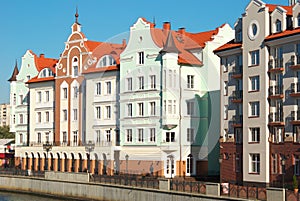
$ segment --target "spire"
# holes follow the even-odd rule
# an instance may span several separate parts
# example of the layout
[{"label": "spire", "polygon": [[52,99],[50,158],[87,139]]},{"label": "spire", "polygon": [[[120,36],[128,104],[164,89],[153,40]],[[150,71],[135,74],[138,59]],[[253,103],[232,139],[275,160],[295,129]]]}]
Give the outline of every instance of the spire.
[{"label": "spire", "polygon": [[156,26],[155,17],[154,15],[153,20],[154,28]]},{"label": "spire", "polygon": [[172,35],[172,31],[170,30],[168,34],[168,36],[166,42],[166,43],[161,51],[161,52],[170,53],[180,53],[180,52],[176,46],[174,39]]},{"label": "spire", "polygon": [[18,80],[16,78],[16,76],[17,76],[19,72],[17,64],[17,60],[16,59],[16,63],[14,69],[14,70],[11,77],[8,81],[10,82]]},{"label": "spire", "polygon": [[76,6],[75,20],[75,23],[78,24],[79,24],[78,19],[79,16],[78,11],[78,7]]}]

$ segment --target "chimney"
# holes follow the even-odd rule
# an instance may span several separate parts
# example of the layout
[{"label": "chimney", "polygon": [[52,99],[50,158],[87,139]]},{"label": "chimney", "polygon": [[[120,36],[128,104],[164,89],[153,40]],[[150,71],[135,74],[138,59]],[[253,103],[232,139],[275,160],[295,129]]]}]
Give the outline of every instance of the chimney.
[{"label": "chimney", "polygon": [[178,29],[178,33],[183,34],[181,35],[185,35],[186,31],[184,27]]},{"label": "chimney", "polygon": [[122,47],[126,47],[126,39],[123,39],[122,42]]},{"label": "chimney", "polygon": [[163,30],[170,30],[171,29],[171,25],[170,22],[164,22],[163,25]]},{"label": "chimney", "polygon": [[42,54],[41,53],[39,57],[42,58],[46,58],[44,57],[45,55],[43,53]]}]

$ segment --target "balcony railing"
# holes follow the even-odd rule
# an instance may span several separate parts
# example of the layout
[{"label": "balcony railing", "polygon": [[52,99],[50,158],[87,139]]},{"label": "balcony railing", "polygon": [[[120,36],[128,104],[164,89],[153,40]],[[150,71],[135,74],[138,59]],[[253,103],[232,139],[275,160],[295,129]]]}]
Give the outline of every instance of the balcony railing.
[{"label": "balcony railing", "polygon": [[269,70],[277,69],[279,70],[283,68],[283,58],[277,58],[269,60]]},{"label": "balcony railing", "polygon": [[242,124],[243,122],[243,115],[234,115],[232,118],[232,123],[235,125]]},{"label": "balcony railing", "polygon": [[291,115],[292,121],[300,121],[300,110],[296,110],[298,111],[291,111]]},{"label": "balcony railing", "polygon": [[270,86],[269,91],[269,95],[272,96],[276,96],[283,95],[283,85],[278,85],[274,86]]},{"label": "balcony railing", "polygon": [[238,75],[243,73],[243,69],[242,66],[237,66],[232,68],[234,69],[232,70],[233,74],[234,75]]},{"label": "balcony railing", "polygon": [[281,112],[273,112],[275,113],[270,113],[269,118],[269,122],[272,123],[279,122],[283,122],[283,113]]},{"label": "balcony railing", "polygon": [[300,93],[300,83],[292,83],[291,86],[291,93],[293,94]]},{"label": "balcony railing", "polygon": [[291,66],[298,65],[300,65],[300,55],[292,55],[291,58]]},{"label": "balcony railing", "polygon": [[243,91],[241,90],[237,90],[239,91],[233,91],[232,96],[233,100],[242,100],[243,98]]}]

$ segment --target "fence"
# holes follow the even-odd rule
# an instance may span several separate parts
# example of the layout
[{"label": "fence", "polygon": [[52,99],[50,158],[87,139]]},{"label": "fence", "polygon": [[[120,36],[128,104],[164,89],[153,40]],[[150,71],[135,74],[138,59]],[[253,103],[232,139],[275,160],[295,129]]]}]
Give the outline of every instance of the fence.
[{"label": "fence", "polygon": [[286,198],[284,199],[287,201],[300,201],[299,194],[299,193],[289,190],[286,189],[285,194]]},{"label": "fence", "polygon": [[44,177],[45,175],[46,174],[42,171],[23,170],[16,168],[0,168],[0,175],[10,175],[27,176],[40,177]]},{"label": "fence", "polygon": [[246,186],[230,183],[222,183],[221,188],[221,195],[224,196],[240,198],[249,199],[263,200],[267,200],[267,194],[266,189],[265,187],[249,186],[251,185]]},{"label": "fence", "polygon": [[204,182],[197,182],[189,181],[191,182],[185,181],[171,180],[170,185],[170,190],[185,192],[194,193],[206,194],[206,186]]}]

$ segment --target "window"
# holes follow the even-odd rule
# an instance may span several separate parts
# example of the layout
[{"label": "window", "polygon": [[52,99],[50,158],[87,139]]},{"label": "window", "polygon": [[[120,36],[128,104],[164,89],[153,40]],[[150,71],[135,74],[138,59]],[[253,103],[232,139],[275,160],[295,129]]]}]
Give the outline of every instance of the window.
[{"label": "window", "polygon": [[37,102],[40,103],[42,102],[42,96],[40,91],[38,92],[37,93]]},{"label": "window", "polygon": [[259,50],[254,51],[250,52],[250,58],[251,56],[250,61],[251,61],[250,66],[254,66],[259,65],[260,61],[259,52]]},{"label": "window", "polygon": [[250,173],[260,173],[260,154],[250,154]]},{"label": "window", "polygon": [[250,116],[253,117],[258,117],[260,113],[260,105],[258,101],[256,102],[251,102],[249,103],[250,107]]},{"label": "window", "polygon": [[19,123],[22,124],[24,123],[23,114],[20,114],[19,117]]},{"label": "window", "polygon": [[126,132],[126,141],[128,142],[132,142],[132,129],[127,129]]},{"label": "window", "polygon": [[45,102],[49,102],[50,100],[50,96],[49,91],[45,91]]},{"label": "window", "polygon": [[138,52],[138,64],[141,64],[139,65],[144,64],[144,52]]},{"label": "window", "polygon": [[194,115],[194,102],[187,102],[187,115]]},{"label": "window", "polygon": [[155,142],[156,140],[156,135],[155,128],[150,128],[150,142]]},{"label": "window", "polygon": [[187,75],[187,88],[192,89],[194,88],[194,75]]},{"label": "window", "polygon": [[78,132],[77,131],[73,131],[73,142],[74,144],[72,145],[77,146],[78,140]]},{"label": "window", "polygon": [[139,83],[139,90],[145,89],[144,88],[144,78],[145,77],[142,76],[138,77]]},{"label": "window", "polygon": [[228,81],[224,81],[224,96],[227,96],[228,94]]},{"label": "window", "polygon": [[79,59],[75,58],[74,57],[72,65],[73,67],[73,73],[72,71],[73,76],[78,76],[78,60]]},{"label": "window", "polygon": [[98,106],[96,108],[96,119],[101,119],[101,108],[102,107]]},{"label": "window", "polygon": [[255,142],[256,143],[260,142],[260,128],[251,128],[249,129],[250,131],[250,137],[249,141],[251,142]]},{"label": "window", "polygon": [[187,128],[187,142],[194,142],[194,128]]},{"label": "window", "polygon": [[106,90],[107,88],[106,94],[111,94],[111,82],[109,81],[110,82],[106,82]]},{"label": "window", "polygon": [[97,64],[97,68],[99,67],[103,67],[116,65],[116,62],[114,58],[110,55],[106,55],[102,57],[101,58]]},{"label": "window", "polygon": [[139,116],[144,116],[144,109],[143,105],[145,104],[141,103],[138,103],[138,112]]},{"label": "window", "polygon": [[127,89],[128,91],[132,91],[132,78],[127,78]]},{"label": "window", "polygon": [[99,83],[96,83],[96,95],[101,95],[101,82],[97,82]]},{"label": "window", "polygon": [[164,100],[164,113],[166,116],[166,106],[167,108],[166,104],[166,100]]},{"label": "window", "polygon": [[166,142],[175,142],[175,132],[166,132]]},{"label": "window", "polygon": [[223,66],[223,70],[224,74],[226,72],[228,72],[228,59],[226,58],[222,58],[222,61],[221,62]]},{"label": "window", "polygon": [[273,174],[277,174],[277,167],[278,159],[276,158],[278,158],[277,154],[272,154],[272,172]]},{"label": "window", "polygon": [[172,114],[172,100],[168,100],[168,114]]},{"label": "window", "polygon": [[166,70],[164,70],[164,75],[163,73],[164,79],[163,77],[164,81],[163,79],[164,87],[166,90],[166,85],[167,81],[166,78],[167,74],[166,76]]},{"label": "window", "polygon": [[253,91],[259,91],[259,87],[260,89],[259,84],[260,86],[259,81],[259,76],[254,76],[249,78],[250,80],[250,89],[248,90]]},{"label": "window", "polygon": [[49,142],[49,132],[46,132],[45,134],[46,142]]},{"label": "window", "polygon": [[77,121],[78,116],[77,113],[78,115],[78,110],[77,109],[73,109],[73,120],[76,121]]},{"label": "window", "polygon": [[234,135],[235,143],[237,144],[241,144],[242,142],[242,128],[235,128],[234,131]]},{"label": "window", "polygon": [[193,172],[193,157],[190,153],[187,158],[187,172],[188,174],[192,174]]},{"label": "window", "polygon": [[283,129],[285,128],[281,127],[273,127],[273,132],[272,141],[275,143],[280,143],[284,141],[284,133]]},{"label": "window", "polygon": [[23,144],[23,134],[21,132],[19,135],[20,144]]},{"label": "window", "polygon": [[241,154],[237,153],[235,155],[235,170],[236,172],[240,172],[241,166],[240,155]]},{"label": "window", "polygon": [[37,123],[41,123],[41,112],[37,112]]},{"label": "window", "polygon": [[151,75],[150,78],[150,88],[152,89],[156,89],[156,76],[155,75]]},{"label": "window", "polygon": [[298,142],[299,144],[300,140],[300,126],[296,126],[296,124],[293,128],[294,132],[293,136],[294,134],[294,142]]},{"label": "window", "polygon": [[101,141],[101,131],[100,130],[96,130],[96,142],[99,144]]},{"label": "window", "polygon": [[111,130],[106,130],[106,138],[107,142],[111,142]]},{"label": "window", "polygon": [[143,129],[138,129],[138,142],[144,142],[144,138]]},{"label": "window", "polygon": [[27,75],[26,77],[28,82],[30,79],[30,75]]},{"label": "window", "polygon": [[169,174],[171,173],[171,177],[173,173],[174,175],[175,170],[174,169],[175,165],[174,164],[174,158],[171,154],[171,156],[168,156],[168,157],[166,165],[166,173]]},{"label": "window", "polygon": [[155,116],[156,112],[155,113],[156,107],[156,106],[155,102],[150,102],[150,114],[151,116]]},{"label": "window", "polygon": [[282,30],[281,21],[280,20],[276,20],[275,27],[276,25],[276,32],[281,32]]},{"label": "window", "polygon": [[67,143],[67,132],[63,132],[63,143]]},{"label": "window", "polygon": [[16,105],[16,94],[13,94],[13,105]]},{"label": "window", "polygon": [[66,99],[67,99],[67,88],[63,88],[63,98]]},{"label": "window", "polygon": [[46,112],[45,113],[45,122],[49,122],[50,120],[50,115],[48,111]]},{"label": "window", "polygon": [[73,94],[74,92],[73,97],[75,99],[77,99],[78,95],[78,91],[79,91],[77,86],[76,86],[74,87],[73,88],[73,92],[74,90]]},{"label": "window", "polygon": [[228,118],[228,105],[224,105],[224,120],[227,120]]},{"label": "window", "polygon": [[176,114],[176,100],[174,100],[173,103],[173,114]]},{"label": "window", "polygon": [[132,117],[132,103],[128,103],[130,104],[127,104],[127,115],[128,117]]},{"label": "window", "polygon": [[294,174],[298,176],[299,174],[300,176],[300,161],[299,156],[294,155],[295,164],[294,169]]},{"label": "window", "polygon": [[172,87],[176,88],[177,74],[175,69],[173,72],[174,82],[174,86]]},{"label": "window", "polygon": [[172,86],[172,70],[169,70],[169,77],[168,81],[170,89]]},{"label": "window", "polygon": [[37,143],[41,143],[41,133],[37,133]]},{"label": "window", "polygon": [[106,106],[106,118],[109,119],[111,118],[111,106]]},{"label": "window", "polygon": [[13,115],[13,124],[17,123],[16,122],[16,115]]},{"label": "window", "polygon": [[67,121],[67,116],[68,118],[67,111],[65,108],[63,111],[63,120],[66,121]]}]

